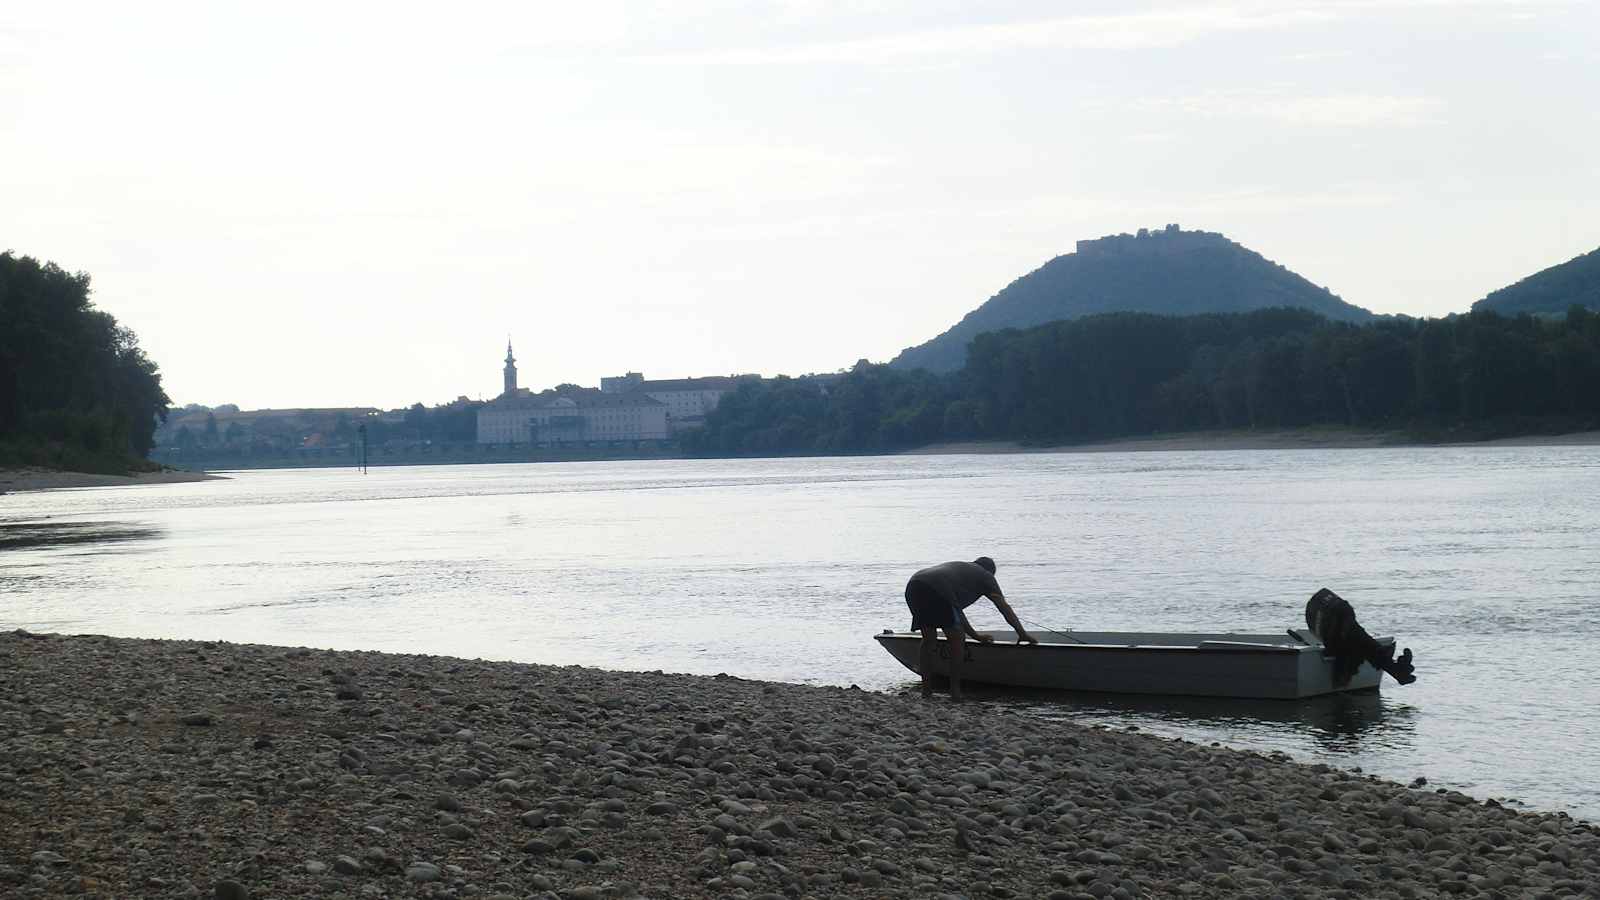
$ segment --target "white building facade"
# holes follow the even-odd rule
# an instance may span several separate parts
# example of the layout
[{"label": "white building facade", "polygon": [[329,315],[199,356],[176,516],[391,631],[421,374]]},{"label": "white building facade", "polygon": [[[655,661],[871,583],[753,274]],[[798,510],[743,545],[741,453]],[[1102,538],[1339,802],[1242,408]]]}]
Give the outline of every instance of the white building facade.
[{"label": "white building facade", "polygon": [[718,376],[678,379],[646,380],[641,373],[631,372],[621,376],[609,377],[601,379],[601,392],[607,393],[640,392],[664,404],[667,410],[669,431],[675,433],[702,425],[706,415],[716,408],[722,397],[736,389],[742,381],[758,377],[753,375],[733,376]]},{"label": "white building facade", "polygon": [[642,394],[605,395],[593,389],[533,394],[525,388],[489,402],[478,411],[477,432],[479,444],[524,444],[550,446],[625,443],[666,440],[669,436],[666,405]]},{"label": "white building facade", "polygon": [[479,409],[477,416],[477,441],[481,444],[521,444],[548,446],[633,443],[666,440],[669,436],[667,405],[638,391],[604,392],[592,389],[558,391],[548,390],[537,394],[517,386],[517,371],[509,340],[504,369],[504,393]]}]

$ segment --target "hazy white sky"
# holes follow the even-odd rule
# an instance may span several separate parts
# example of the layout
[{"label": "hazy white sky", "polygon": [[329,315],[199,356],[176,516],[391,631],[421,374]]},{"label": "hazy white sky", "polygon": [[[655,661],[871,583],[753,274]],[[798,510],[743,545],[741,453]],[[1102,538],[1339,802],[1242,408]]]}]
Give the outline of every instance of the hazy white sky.
[{"label": "hazy white sky", "polygon": [[1366,308],[1431,316],[1460,311],[1492,289],[1600,245],[1600,11],[1582,0],[1163,3],[902,0],[585,3],[16,3],[0,6],[0,246],[91,273],[99,305],[136,330],[176,401],[264,406],[399,405],[497,394],[506,334],[515,339],[524,387],[640,370],[649,376],[830,371],[865,357],[880,361],[941,331],[1009,282],[1084,238],[1170,223],[1222,232]]}]

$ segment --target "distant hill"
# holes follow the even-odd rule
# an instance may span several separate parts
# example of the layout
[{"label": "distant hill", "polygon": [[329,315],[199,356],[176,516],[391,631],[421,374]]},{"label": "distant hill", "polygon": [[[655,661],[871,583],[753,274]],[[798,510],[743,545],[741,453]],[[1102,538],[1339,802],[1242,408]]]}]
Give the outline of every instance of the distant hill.
[{"label": "distant hill", "polygon": [[1374,319],[1372,312],[1354,305],[1218,233],[1182,230],[1171,224],[1164,229],[1076,242],[1076,252],[1059,256],[1010,284],[943,334],[903,352],[889,363],[894,367],[952,371],[965,365],[967,344],[980,333],[1006,328],[1021,328],[1099,313],[1127,311],[1177,315],[1236,312],[1283,306],[1310,309],[1331,319],[1358,322]]},{"label": "distant hill", "polygon": [[1600,247],[1564,263],[1545,269],[1504,288],[1494,291],[1472,305],[1472,312],[1492,311],[1505,315],[1552,313],[1565,313],[1571,306],[1577,305],[1600,311]]}]

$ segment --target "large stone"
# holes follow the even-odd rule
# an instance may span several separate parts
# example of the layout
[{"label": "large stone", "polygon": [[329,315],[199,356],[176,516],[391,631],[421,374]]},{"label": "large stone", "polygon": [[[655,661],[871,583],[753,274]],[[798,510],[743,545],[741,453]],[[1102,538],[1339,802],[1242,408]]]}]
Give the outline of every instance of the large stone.
[{"label": "large stone", "polygon": [[764,830],[777,837],[784,838],[795,836],[798,832],[793,823],[786,818],[780,816],[768,820],[758,825],[758,830]]},{"label": "large stone", "polygon": [[416,862],[407,867],[406,872],[407,879],[414,882],[432,882],[440,880],[443,874],[437,865],[427,862]]}]

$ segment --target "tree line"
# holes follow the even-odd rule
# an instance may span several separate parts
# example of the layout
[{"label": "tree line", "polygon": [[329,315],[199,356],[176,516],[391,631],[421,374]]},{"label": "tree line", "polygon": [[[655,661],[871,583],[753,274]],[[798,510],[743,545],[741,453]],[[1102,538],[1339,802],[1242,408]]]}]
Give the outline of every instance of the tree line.
[{"label": "tree line", "polygon": [[840,375],[774,379],[741,385],[708,416],[705,430],[686,438],[687,449],[701,455],[878,452],[948,441],[995,439],[1047,444],[1199,430],[1334,426],[1404,430],[1424,438],[1451,435],[1467,439],[1548,429],[1600,427],[1600,314],[1575,306],[1563,318],[1505,317],[1487,311],[1436,319],[1390,318],[1363,324],[1334,322],[1308,311],[1288,308],[1183,317],[1136,313],[1114,313],[981,334],[969,344],[966,367],[947,376],[862,362]]},{"label": "tree line", "polygon": [[164,418],[169,403],[156,365],[140,348],[135,334],[91,303],[89,276],[8,252],[0,252],[0,463],[52,466],[106,471],[123,470],[148,456],[157,422]]},{"label": "tree line", "polygon": [[476,442],[476,415],[484,403],[464,398],[427,408],[419,402],[386,415],[369,414],[360,409],[284,410],[274,414],[255,413],[240,417],[238,405],[226,404],[213,408],[193,403],[172,412],[166,426],[157,430],[156,437],[163,451],[181,459],[275,454],[304,447],[343,447],[361,444],[361,428],[365,427],[367,444],[374,447],[390,444],[470,443]]}]

